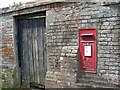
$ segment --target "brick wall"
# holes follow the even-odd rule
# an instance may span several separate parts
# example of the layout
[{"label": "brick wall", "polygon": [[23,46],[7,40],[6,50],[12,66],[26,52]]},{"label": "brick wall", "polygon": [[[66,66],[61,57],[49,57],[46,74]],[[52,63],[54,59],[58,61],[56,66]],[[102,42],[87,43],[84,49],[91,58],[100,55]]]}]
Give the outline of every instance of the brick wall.
[{"label": "brick wall", "polygon": [[[46,4],[48,5],[38,4],[40,3],[36,4],[27,5],[23,7],[22,6],[18,6],[15,8],[3,9],[2,14],[0,14],[0,20],[2,20],[2,43],[3,41],[2,48],[2,67],[3,65],[2,72],[2,79],[4,87],[9,87],[13,86],[14,82],[17,78],[18,81],[18,76],[17,62],[18,62],[15,56],[16,54],[15,49],[16,49],[14,41],[14,34],[17,32],[14,32],[14,28],[13,26],[14,20],[13,16],[17,16],[18,15],[31,13],[38,12],[46,10],[46,27],[47,49],[47,66],[46,83],[46,87],[58,88],[73,87],[75,88],[80,87],[117,87],[120,81],[120,74],[119,70],[120,66],[119,60],[120,44],[119,19],[119,4],[116,3],[114,4],[104,6],[102,3],[71,3],[65,2],[67,3]],[[97,72],[96,74],[86,73],[80,72],[79,67],[78,34],[79,29],[83,29],[81,28],[96,28],[97,32]]]},{"label": "brick wall", "polygon": [[13,70],[15,69],[13,69],[15,65],[14,54],[13,45],[14,47],[13,36],[13,18],[11,16],[5,15],[6,16],[2,16],[2,79],[3,87],[7,87],[8,84],[8,87],[12,87],[13,83],[13,76],[12,73],[13,75]]},{"label": "brick wall", "polygon": [[[0,23],[0,52],[2,52],[2,23]],[[0,53],[0,72],[2,72],[2,53]],[[0,90],[2,87],[2,82],[1,84],[2,80],[2,74],[0,74]],[[2,22],[2,18],[0,18],[0,22]],[[1,10],[0,8],[0,12],[1,14]]]},{"label": "brick wall", "polygon": [[[118,65],[119,59],[119,49],[120,44],[118,38],[119,40],[119,20],[118,9],[118,5],[111,5],[105,6],[101,5],[101,3],[75,3],[71,4],[67,4],[63,6],[58,8],[54,8],[46,12],[48,13],[49,18],[47,22],[50,20],[49,25],[50,25],[48,29],[47,30],[48,56],[48,60],[47,67],[48,65],[47,79],[46,83],[47,82],[51,81],[48,83],[48,87],[85,87],[116,87],[117,84],[118,86],[119,81],[118,76],[119,70],[119,63]],[[78,53],[78,30],[84,28],[96,28],[97,32],[97,73],[95,74],[87,73],[83,73],[79,71],[79,66]]]}]

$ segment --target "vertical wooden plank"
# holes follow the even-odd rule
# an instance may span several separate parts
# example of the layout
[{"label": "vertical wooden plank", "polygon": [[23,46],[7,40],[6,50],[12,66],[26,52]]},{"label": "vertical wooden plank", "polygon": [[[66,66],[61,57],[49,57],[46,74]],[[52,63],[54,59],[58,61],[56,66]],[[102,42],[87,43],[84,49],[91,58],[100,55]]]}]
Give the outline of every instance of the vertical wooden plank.
[{"label": "vertical wooden plank", "polygon": [[30,47],[29,42],[29,28],[31,28],[30,23],[30,21],[26,20],[26,23],[24,25],[26,26],[27,23],[27,28],[25,28],[27,36],[26,34],[26,42],[25,40],[26,44],[26,48],[27,46],[26,53],[28,55],[25,55],[26,59],[26,64],[27,76],[28,74],[27,79],[27,86],[29,89],[30,85],[30,65],[29,61],[30,63],[30,58],[31,56],[29,54]]},{"label": "vertical wooden plank", "polygon": [[47,55],[46,57],[47,53],[47,49],[46,36],[45,31],[46,33],[46,18],[43,18],[43,31],[42,29],[43,33],[42,36],[43,34],[42,38],[43,36],[43,44],[44,48],[43,53],[43,61],[44,73],[44,85],[45,83],[45,79],[47,68]]},{"label": "vertical wooden plank", "polygon": [[46,43],[45,30],[45,26],[46,22],[45,18],[41,18],[43,19],[42,22],[42,31],[43,43],[43,70],[44,68],[43,75],[43,80],[42,80],[44,84],[45,82],[45,78],[46,68],[47,70],[46,65],[46,59],[48,59],[44,56],[46,56],[46,49],[45,51],[46,47]]},{"label": "vertical wooden plank", "polygon": [[[20,50],[20,48],[19,46],[20,53],[22,57],[21,58],[21,70],[22,76],[21,74],[22,78],[22,84],[25,88],[26,86],[26,80],[27,82],[25,75],[25,73],[24,73],[26,70],[24,68],[25,61],[24,60],[25,57],[24,56],[25,50]],[[20,22],[21,24],[20,25],[21,27],[19,31],[21,32],[21,37],[18,38],[20,39],[21,38],[22,41],[20,42],[22,46],[21,47],[24,47],[24,39],[26,38],[22,38],[26,36],[24,34],[26,33],[23,33],[24,29],[24,24],[22,20]],[[23,49],[24,48],[22,48],[22,49]]]},{"label": "vertical wooden plank", "polygon": [[23,55],[22,57],[22,51],[23,47],[21,41],[22,43],[22,24],[20,19],[18,22],[18,55],[19,61],[20,73],[21,84],[22,86],[22,66],[21,68],[22,59]]},{"label": "vertical wooden plank", "polygon": [[29,56],[29,61],[30,75],[30,82],[33,82],[34,81],[34,77],[33,79],[34,75],[33,70],[34,72],[33,66],[33,62],[32,49],[32,28],[33,28],[32,24],[32,20],[29,20],[29,23],[30,27],[28,29],[28,44],[29,50],[28,48]]},{"label": "vertical wooden plank", "polygon": [[32,47],[32,61],[31,61],[33,69],[32,72],[33,70],[33,76],[32,74],[33,78],[32,76],[33,80],[31,83],[34,83],[36,81],[35,78],[35,64],[34,59],[35,61],[35,56],[34,43],[34,23],[32,18],[31,20],[31,27],[32,25],[31,34],[31,41],[32,45],[31,43]]},{"label": "vertical wooden plank", "polygon": [[39,84],[41,84],[41,77],[42,79],[41,74],[41,70],[42,68],[40,63],[43,63],[41,62],[42,58],[42,57],[40,53],[42,53],[42,51],[43,47],[41,47],[41,43],[42,43],[41,39],[42,39],[40,34],[41,30],[39,27],[41,27],[40,22],[41,22],[38,18],[36,21],[37,25],[37,29],[38,37],[37,35],[38,39],[38,62],[39,70],[38,68],[39,73],[39,77],[38,75],[39,80]]},{"label": "vertical wooden plank", "polygon": [[24,39],[23,40],[24,35],[24,31],[23,33],[24,28],[23,30],[24,26],[23,28],[24,24],[23,22],[25,21],[21,20],[20,21],[21,25],[20,23],[21,31],[20,29],[21,33],[21,37],[19,38],[21,38],[21,42],[20,43],[22,47],[21,49],[21,51],[19,47],[19,50],[22,52],[20,52],[22,57],[21,58],[21,70],[22,76],[21,74],[22,82],[22,86],[26,87],[25,86],[25,85],[24,81],[27,80],[25,78],[25,73],[24,75],[25,70],[24,67],[25,69],[24,64],[24,48],[23,50],[24,44],[23,45]]},{"label": "vertical wooden plank", "polygon": [[29,82],[30,78],[29,73],[29,55],[28,51],[29,53],[28,49],[29,51],[28,38],[28,33],[29,21],[25,20],[24,22],[23,35],[24,35],[23,38],[23,44],[24,50],[23,48],[24,53],[23,51],[23,56],[24,60],[23,58],[24,62],[24,66],[25,64],[24,69],[25,69],[24,76],[25,74],[24,78],[25,76],[25,81],[24,82],[26,87],[27,85],[28,89],[30,85],[29,86],[30,82],[29,84],[30,80]]},{"label": "vertical wooden plank", "polygon": [[39,31],[38,29],[39,38],[38,36],[39,40],[39,64],[40,70],[39,68],[40,73],[39,78],[40,76],[40,83],[43,84],[43,82],[44,76],[43,78],[44,73],[43,62],[43,47],[44,49],[43,44],[42,30],[42,23],[41,19],[38,19],[38,23],[39,21],[38,25]]},{"label": "vertical wooden plank", "polygon": [[37,78],[36,76],[37,80],[37,84],[39,84],[39,71],[38,58],[38,32],[37,34],[38,29],[37,24],[35,19],[35,38],[36,36],[35,42],[36,54],[36,69],[37,73],[36,71],[37,76],[36,74]]},{"label": "vertical wooden plank", "polygon": [[32,51],[33,55],[33,62],[34,74],[34,81],[35,83],[37,79],[36,78],[36,70],[35,57],[36,57],[35,54],[36,54],[35,51],[35,36],[34,25],[34,21],[32,20],[33,25],[32,36],[32,42],[33,48],[32,46],[33,52]]},{"label": "vertical wooden plank", "polygon": [[35,20],[33,20],[33,26],[34,24],[33,29],[33,49],[34,63],[34,78],[35,78],[34,82],[37,83],[38,83],[39,79],[38,77],[39,75],[38,76],[39,72],[38,68],[39,70],[38,63],[38,52],[37,39],[37,28]]}]

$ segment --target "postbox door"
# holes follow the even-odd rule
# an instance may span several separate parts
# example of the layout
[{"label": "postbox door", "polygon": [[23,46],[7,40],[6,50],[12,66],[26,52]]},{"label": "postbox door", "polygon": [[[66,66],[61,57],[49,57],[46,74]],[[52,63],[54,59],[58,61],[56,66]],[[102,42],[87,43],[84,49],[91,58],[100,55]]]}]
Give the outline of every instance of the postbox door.
[{"label": "postbox door", "polygon": [[94,58],[95,60],[94,56],[95,54],[94,50],[95,52],[94,47],[94,43],[87,43],[85,42],[80,44],[82,45],[81,48],[81,54],[82,58],[80,59],[82,59],[80,63],[82,64],[80,65],[82,70],[87,71],[94,71],[95,65]]},{"label": "postbox door", "polygon": [[[80,30],[79,35],[79,41],[80,55],[80,69],[81,71],[95,73],[96,71],[96,30],[92,29],[89,29],[85,30],[87,29],[83,30],[84,29]],[[83,35],[85,36],[82,36]]]}]

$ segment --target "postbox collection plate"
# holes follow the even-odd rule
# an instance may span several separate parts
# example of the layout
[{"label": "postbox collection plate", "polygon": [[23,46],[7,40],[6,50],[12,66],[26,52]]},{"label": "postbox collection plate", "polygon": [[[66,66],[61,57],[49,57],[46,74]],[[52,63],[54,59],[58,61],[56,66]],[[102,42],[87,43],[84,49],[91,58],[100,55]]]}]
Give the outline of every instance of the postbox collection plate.
[{"label": "postbox collection plate", "polygon": [[89,45],[85,45],[84,48],[84,56],[91,56],[91,46]]}]

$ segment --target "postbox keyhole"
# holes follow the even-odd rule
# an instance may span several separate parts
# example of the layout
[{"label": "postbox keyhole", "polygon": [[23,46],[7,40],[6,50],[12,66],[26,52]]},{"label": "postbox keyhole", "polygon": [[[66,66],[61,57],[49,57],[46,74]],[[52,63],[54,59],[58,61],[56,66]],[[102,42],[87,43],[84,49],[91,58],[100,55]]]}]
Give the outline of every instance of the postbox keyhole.
[{"label": "postbox keyhole", "polygon": [[87,43],[86,41],[85,45],[89,45],[88,41]]}]

